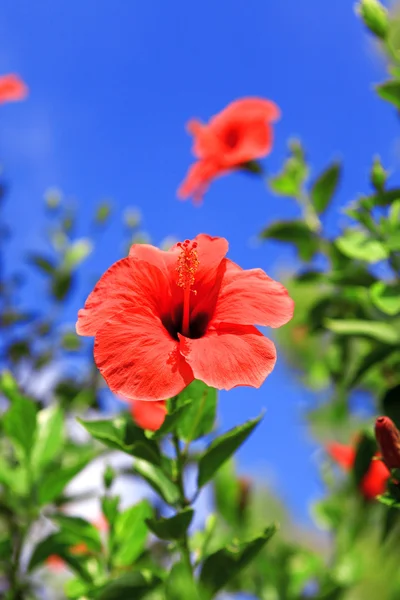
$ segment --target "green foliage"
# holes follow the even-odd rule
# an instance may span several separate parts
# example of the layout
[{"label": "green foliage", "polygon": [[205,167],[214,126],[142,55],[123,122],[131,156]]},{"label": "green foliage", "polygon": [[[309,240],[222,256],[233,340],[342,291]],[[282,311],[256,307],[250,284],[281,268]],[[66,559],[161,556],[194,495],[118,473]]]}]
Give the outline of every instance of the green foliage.
[{"label": "green foliage", "polygon": [[185,508],[172,517],[168,518],[152,519],[154,518],[147,519],[146,523],[152,532],[161,539],[168,540],[172,540],[181,539],[185,534],[192,520],[194,512],[192,508]]},{"label": "green foliage", "polygon": [[341,171],[341,165],[338,163],[334,163],[324,171],[316,180],[310,190],[310,196],[313,204],[318,214],[323,213],[328,207],[337,189],[339,183]]},{"label": "green foliage", "polygon": [[261,420],[261,416],[232,429],[226,433],[214,439],[199,460],[198,485],[200,488],[210,481],[219,468],[226,462],[246,440],[257,426]]}]

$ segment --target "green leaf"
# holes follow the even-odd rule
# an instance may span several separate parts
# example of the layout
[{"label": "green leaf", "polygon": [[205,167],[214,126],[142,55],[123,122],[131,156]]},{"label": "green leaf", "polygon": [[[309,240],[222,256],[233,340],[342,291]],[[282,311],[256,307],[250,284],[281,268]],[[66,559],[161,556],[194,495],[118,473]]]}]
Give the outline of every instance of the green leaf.
[{"label": "green leaf", "polygon": [[139,475],[145,479],[148,483],[168,504],[173,505],[179,500],[179,491],[177,487],[164,473],[161,468],[144,460],[137,459],[134,464],[134,471]]},{"label": "green leaf", "polygon": [[145,520],[150,530],[158,537],[165,540],[180,540],[186,532],[192,520],[194,513],[193,509],[189,508],[186,508],[170,518],[164,518],[156,519],[152,518]]},{"label": "green leaf", "polygon": [[348,384],[350,388],[356,386],[363,377],[368,373],[370,369],[376,365],[381,363],[389,357],[392,353],[396,351],[396,347],[392,345],[384,344],[380,344],[375,347],[363,357],[360,363],[357,367],[357,369],[352,375]]},{"label": "green leaf", "polygon": [[41,255],[35,254],[31,254],[28,258],[29,262],[34,265],[44,273],[52,276],[55,271],[55,264],[49,259]]},{"label": "green leaf", "polygon": [[182,440],[190,442],[210,433],[213,429],[216,415],[217,403],[217,391],[199,380],[194,380],[191,384],[184,389],[179,395],[179,405],[189,403],[178,425],[178,435]]},{"label": "green leaf", "polygon": [[200,582],[207,593],[207,598],[214,598],[215,594],[220,590],[244,568],[253,560],[271,538],[277,529],[274,525],[266,529],[262,535],[249,541],[231,545],[218,551],[207,557],[202,566],[200,577]]},{"label": "green leaf", "polygon": [[398,344],[400,339],[400,334],[393,326],[388,323],[376,321],[372,321],[352,319],[345,320],[333,319],[325,319],[324,325],[336,334],[371,338],[388,344]]},{"label": "green leaf", "polygon": [[132,456],[138,457],[155,464],[160,464],[160,453],[156,442],[146,438],[143,430],[135,426],[131,419],[130,415],[118,415],[116,418],[107,420],[87,421],[78,418],[79,423],[96,439],[111,448],[120,450]]},{"label": "green leaf", "polygon": [[228,460],[219,470],[216,475],[214,483],[215,491],[215,500],[218,511],[225,519],[230,524],[234,526],[238,524],[239,517],[240,489],[233,460]]},{"label": "green leaf", "polygon": [[19,390],[18,385],[10,371],[6,370],[0,374],[0,391],[4,394],[6,398],[12,402],[15,398],[19,396]]},{"label": "green leaf", "polygon": [[308,176],[308,168],[305,161],[304,152],[299,142],[293,140],[290,144],[290,156],[286,161],[281,172],[273,177],[270,177],[268,181],[270,188],[275,194],[284,196],[297,198],[301,195],[303,186]]},{"label": "green leaf", "polygon": [[59,406],[55,404],[38,412],[37,417],[37,434],[35,443],[32,452],[31,464],[33,471],[37,474],[44,467],[58,457],[63,447],[64,441],[64,416],[63,412]]},{"label": "green leaf", "polygon": [[372,238],[370,234],[357,229],[348,229],[343,236],[338,238],[336,241],[336,245],[342,253],[350,258],[363,260],[369,263],[375,263],[388,258],[388,252],[381,242]]},{"label": "green leaf", "polygon": [[117,516],[114,525],[114,546],[112,552],[112,558],[114,566],[119,567],[132,565],[144,550],[148,533],[148,529],[145,521],[152,516],[152,508],[146,499],[136,505],[129,508]]},{"label": "green leaf", "polygon": [[69,516],[61,514],[51,514],[51,519],[56,522],[62,531],[72,539],[75,538],[77,544],[85,544],[88,550],[97,553],[102,552],[102,544],[99,531],[94,525],[82,518],[73,516]]},{"label": "green leaf", "polygon": [[394,316],[400,313],[400,285],[391,285],[379,280],[371,287],[370,292],[371,299],[377,308],[383,312],[391,316]]},{"label": "green leaf", "polygon": [[55,469],[45,475],[38,486],[38,501],[41,506],[47,504],[58,498],[62,493],[66,485],[89,463],[93,456],[88,455],[82,457],[79,461],[67,466],[62,466]]},{"label": "green leaf", "polygon": [[245,163],[240,164],[239,167],[242,170],[249,173],[257,175],[262,175],[264,172],[263,168],[260,162],[256,161],[257,160],[253,160]]},{"label": "green leaf", "polygon": [[100,225],[102,225],[107,222],[110,216],[111,212],[111,205],[109,202],[105,201],[98,205],[98,206],[96,210],[95,218],[95,222]]},{"label": "green leaf", "polygon": [[400,384],[396,386],[389,389],[385,392],[381,401],[382,413],[392,419],[398,428],[400,427]]},{"label": "green leaf", "polygon": [[186,401],[171,412],[167,414],[163,423],[159,429],[153,432],[148,432],[147,436],[153,439],[159,439],[163,437],[168,433],[175,430],[182,419],[189,406],[190,402]]},{"label": "green leaf", "polygon": [[115,579],[108,583],[94,596],[96,600],[120,600],[124,599],[128,600],[140,600],[161,584],[161,579],[148,571],[144,572],[137,571],[127,574],[125,574]]},{"label": "green leaf", "polygon": [[20,395],[18,395],[13,398],[11,405],[5,414],[3,420],[4,424],[4,428],[7,434],[24,453],[27,458],[30,456],[36,433],[36,417],[37,407],[33,401]]},{"label": "green leaf", "polygon": [[283,221],[272,224],[263,230],[260,235],[261,239],[270,239],[283,242],[287,242],[295,244],[300,257],[302,260],[307,261],[311,260],[319,248],[319,240],[317,235],[311,230],[307,224],[299,220],[294,220],[290,221]]},{"label": "green leaf", "polygon": [[61,347],[68,351],[75,352],[80,350],[82,346],[81,340],[74,331],[68,331],[63,334],[61,341]]},{"label": "green leaf", "polygon": [[378,94],[381,98],[394,105],[398,109],[400,109],[400,80],[391,80],[376,86],[376,90]]},{"label": "green leaf", "polygon": [[89,255],[92,251],[93,247],[92,243],[89,239],[84,238],[76,240],[70,245],[66,251],[64,256],[63,269],[66,271],[72,271],[84,261]]},{"label": "green leaf", "polygon": [[334,163],[322,173],[314,183],[310,191],[311,200],[318,214],[322,213],[326,210],[334,195],[337,189],[340,178],[341,171],[341,167],[340,163]]},{"label": "green leaf", "polygon": [[376,453],[377,447],[375,440],[371,436],[366,433],[364,433],[361,437],[357,445],[355,460],[353,468],[353,473],[356,486],[359,487],[364,477],[367,473],[370,467],[374,454]]},{"label": "green leaf", "polygon": [[368,198],[369,201],[372,206],[386,206],[391,205],[397,201],[400,197],[400,188],[395,188],[390,190],[382,191]]},{"label": "green leaf", "polygon": [[204,596],[199,596],[199,592],[187,565],[183,563],[175,563],[171,570],[165,585],[165,600],[199,600]]},{"label": "green leaf", "polygon": [[120,496],[104,496],[101,501],[102,513],[107,521],[111,527],[113,527],[119,511]]},{"label": "green leaf", "polygon": [[226,433],[216,438],[206,450],[200,459],[199,463],[198,482],[198,487],[200,488],[210,481],[216,472],[235,452],[246,440],[262,419],[262,415],[257,418],[250,420],[243,424],[232,429]]},{"label": "green leaf", "polygon": [[67,271],[61,269],[57,269],[52,280],[51,289],[52,294],[55,299],[60,302],[64,300],[67,296],[70,291],[72,286],[73,280],[71,273]]},{"label": "green leaf", "polygon": [[81,554],[74,554],[73,547],[76,543],[76,539],[74,535],[71,536],[68,532],[58,532],[49,536],[37,544],[31,556],[28,568],[28,571],[32,571],[43,564],[49,557],[55,555],[59,557],[63,560],[83,579],[87,582],[92,583],[93,579],[92,575],[94,566],[99,566],[93,557],[87,557]]}]

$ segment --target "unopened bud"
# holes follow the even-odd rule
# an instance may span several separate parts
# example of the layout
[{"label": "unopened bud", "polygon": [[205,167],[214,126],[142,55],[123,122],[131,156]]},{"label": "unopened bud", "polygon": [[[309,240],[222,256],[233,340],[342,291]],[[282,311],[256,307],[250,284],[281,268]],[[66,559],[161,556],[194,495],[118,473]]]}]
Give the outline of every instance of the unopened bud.
[{"label": "unopened bud", "polygon": [[378,37],[382,39],[386,39],[388,32],[389,26],[388,13],[385,7],[377,0],[361,0],[359,4],[356,6],[356,10],[362,19],[367,28]]},{"label": "unopened bud", "polygon": [[388,469],[400,468],[400,432],[390,418],[385,416],[376,418],[375,429],[375,436],[382,455],[382,458]]}]

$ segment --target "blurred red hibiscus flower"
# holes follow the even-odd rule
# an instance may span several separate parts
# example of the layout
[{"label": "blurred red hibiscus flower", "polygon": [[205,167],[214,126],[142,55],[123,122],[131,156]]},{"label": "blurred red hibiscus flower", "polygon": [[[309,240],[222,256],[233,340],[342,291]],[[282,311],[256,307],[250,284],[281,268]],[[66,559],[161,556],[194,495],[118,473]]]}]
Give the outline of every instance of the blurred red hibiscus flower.
[{"label": "blurred red hibiscus flower", "polygon": [[[370,464],[368,471],[364,476],[360,484],[360,490],[362,494],[366,499],[371,500],[385,492],[387,480],[390,478],[390,472],[382,461],[373,459]],[[327,445],[327,451],[331,458],[346,471],[350,471],[354,465],[356,454],[356,448],[335,442],[333,442]],[[376,458],[381,457],[377,453]]]},{"label": "blurred red hibiscus flower", "polygon": [[163,423],[167,414],[166,401],[160,400],[162,401],[155,401],[151,402],[145,401],[131,401],[131,413],[135,422],[139,427],[153,431],[155,431],[159,429]]},{"label": "blurred red hibiscus flower", "polygon": [[228,390],[234,387],[244,385],[259,387],[272,370],[276,361],[275,345],[253,325],[280,327],[292,318],[294,305],[284,286],[270,278],[260,269],[245,270],[225,257],[229,246],[226,239],[200,234],[192,241],[187,240],[166,251],[144,244],[133,245],[129,256],[115,263],[101,278],[78,314],[77,334],[95,336],[94,357],[99,369],[112,391],[128,400],[161,401],[176,395],[194,379],[198,379],[215,388]]},{"label": "blurred red hibiscus flower", "polygon": [[210,183],[213,179],[245,165],[251,161],[264,157],[272,150],[273,133],[271,124],[279,118],[280,114],[279,108],[271,101],[259,98],[244,98],[233,102],[218,114],[211,118],[208,124],[203,124],[195,119],[188,122],[187,129],[194,136],[193,153],[199,160],[190,167],[186,177],[178,191],[178,196],[183,199],[192,196],[195,202],[200,202]]},{"label": "blurred red hibiscus flower", "polygon": [[15,74],[9,74],[7,75],[0,76],[0,103],[4,103],[9,102],[22,100],[26,98],[28,93],[28,89],[25,83],[21,80],[19,76]]}]

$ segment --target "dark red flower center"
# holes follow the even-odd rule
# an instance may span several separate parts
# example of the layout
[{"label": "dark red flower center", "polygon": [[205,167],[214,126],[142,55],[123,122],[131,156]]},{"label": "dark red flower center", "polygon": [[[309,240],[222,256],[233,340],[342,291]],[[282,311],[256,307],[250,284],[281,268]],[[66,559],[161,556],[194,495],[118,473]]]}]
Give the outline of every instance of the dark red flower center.
[{"label": "dark red flower center", "polygon": [[225,131],[224,136],[224,141],[227,146],[231,149],[234,149],[238,144],[240,138],[240,134],[238,128],[234,127],[231,127]]},{"label": "dark red flower center", "polygon": [[173,338],[178,340],[178,334],[195,339],[203,336],[206,330],[209,319],[208,313],[198,313],[195,317],[191,317],[192,301],[191,303],[192,295],[197,295],[197,290],[193,289],[196,274],[199,264],[197,249],[197,243],[186,239],[185,242],[177,244],[181,249],[176,268],[177,274],[177,286],[182,289],[182,301],[174,304],[171,314],[165,315],[162,318],[163,324]]}]

